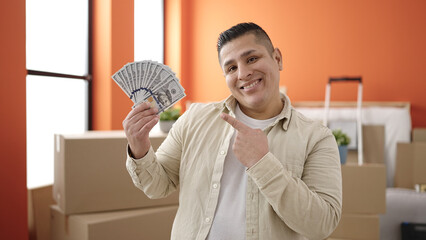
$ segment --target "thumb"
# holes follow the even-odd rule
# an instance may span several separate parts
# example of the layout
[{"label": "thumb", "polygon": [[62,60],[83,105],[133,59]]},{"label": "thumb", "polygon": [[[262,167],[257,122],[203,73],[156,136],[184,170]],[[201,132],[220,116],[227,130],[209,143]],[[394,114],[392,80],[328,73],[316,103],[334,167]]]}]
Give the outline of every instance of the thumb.
[{"label": "thumb", "polygon": [[237,131],[244,132],[251,129],[251,128],[246,125],[235,118],[231,116],[230,115],[225,113],[221,113],[220,117],[225,121],[230,124],[233,128],[237,130]]}]

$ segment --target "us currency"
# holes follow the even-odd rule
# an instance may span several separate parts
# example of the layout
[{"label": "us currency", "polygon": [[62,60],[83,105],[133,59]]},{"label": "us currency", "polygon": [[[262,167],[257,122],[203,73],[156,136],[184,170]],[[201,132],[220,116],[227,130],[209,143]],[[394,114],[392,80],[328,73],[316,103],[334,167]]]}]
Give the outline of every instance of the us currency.
[{"label": "us currency", "polygon": [[133,64],[129,63],[123,67],[123,75],[126,74],[127,76],[127,81],[129,86],[130,86],[132,94],[131,96],[131,100],[134,102],[136,102],[143,98],[146,93],[143,91],[141,91],[141,90],[137,84],[137,79],[135,67]]},{"label": "us currency", "polygon": [[166,65],[156,62],[148,60],[129,63],[126,64],[112,76],[113,79],[126,94],[134,103],[134,107],[143,102],[149,102],[161,112],[172,106],[181,99],[186,96],[182,87],[179,82],[179,80],[174,72]]},{"label": "us currency", "polygon": [[137,86],[142,86],[141,83],[141,77],[144,73],[142,67],[142,62],[134,62],[135,66],[137,78],[136,77]]},{"label": "us currency", "polygon": [[124,82],[124,86],[125,85],[128,92],[129,92],[129,96],[131,95],[133,90],[132,89],[132,88],[129,83],[129,81],[127,77],[127,73],[125,73],[124,69],[119,70],[117,73],[116,73],[119,78],[120,79]]},{"label": "us currency", "polygon": [[136,74],[134,70],[134,68],[132,64],[129,63],[125,65],[125,70],[129,79],[129,83],[131,84],[133,92],[134,91],[138,89],[138,87],[136,81]]},{"label": "us currency", "polygon": [[184,90],[179,83],[175,78],[169,78],[166,82],[153,91],[153,96],[159,108],[158,108],[160,113],[172,106],[181,99],[186,96],[184,92]]},{"label": "us currency", "polygon": [[148,75],[149,77],[152,71],[151,66],[152,65],[151,61],[147,61],[146,64],[146,68],[142,81],[142,86],[147,86],[149,80]]},{"label": "us currency", "polygon": [[138,105],[143,102],[150,102],[151,106],[157,108],[159,113],[164,111],[171,107],[177,102],[186,96],[184,92],[184,89],[180,86],[179,82],[175,81],[172,77],[170,80],[150,93],[143,101],[138,102],[134,104],[133,109]]},{"label": "us currency", "polygon": [[[153,75],[149,84],[148,88],[153,89],[155,89],[159,87],[165,83],[171,78],[175,78],[175,76],[171,73],[167,71],[163,68],[157,67],[159,68],[153,71]],[[178,81],[177,77],[176,80],[177,81]]]},{"label": "us currency", "polygon": [[131,93],[126,84],[121,78],[118,73],[119,72],[115,73],[112,77],[113,79],[126,94],[129,98],[131,95]]},{"label": "us currency", "polygon": [[136,84],[137,88],[134,90],[135,94],[135,102],[141,101],[139,100],[141,99],[145,99],[149,94],[148,90],[142,82],[143,79],[146,74],[146,70],[144,67],[145,63],[143,62],[133,62],[136,74]]}]

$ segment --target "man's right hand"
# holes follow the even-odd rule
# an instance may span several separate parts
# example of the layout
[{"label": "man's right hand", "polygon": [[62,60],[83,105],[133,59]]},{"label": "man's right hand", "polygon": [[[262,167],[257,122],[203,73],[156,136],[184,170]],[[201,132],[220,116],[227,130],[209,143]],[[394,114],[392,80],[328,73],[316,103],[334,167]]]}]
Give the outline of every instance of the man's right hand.
[{"label": "man's right hand", "polygon": [[151,144],[149,138],[149,133],[154,126],[158,123],[159,119],[159,115],[157,115],[158,109],[151,107],[150,103],[145,102],[132,109],[124,120],[123,123],[123,127],[129,144],[130,150],[133,156],[132,157],[136,159],[141,158],[146,155],[150,148]]}]

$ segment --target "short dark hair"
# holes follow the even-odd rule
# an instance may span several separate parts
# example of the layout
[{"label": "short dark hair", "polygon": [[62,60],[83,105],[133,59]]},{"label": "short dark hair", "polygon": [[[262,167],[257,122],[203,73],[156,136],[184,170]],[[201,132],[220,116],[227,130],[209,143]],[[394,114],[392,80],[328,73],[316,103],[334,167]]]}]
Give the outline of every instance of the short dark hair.
[{"label": "short dark hair", "polygon": [[225,31],[220,34],[217,42],[217,46],[218,56],[220,56],[220,52],[223,46],[227,43],[241,36],[249,33],[254,34],[257,40],[257,41],[262,42],[262,44],[270,51],[271,55],[274,49],[274,48],[270,39],[268,35],[261,27],[254,23],[250,22],[246,23],[240,23],[232,27]]}]

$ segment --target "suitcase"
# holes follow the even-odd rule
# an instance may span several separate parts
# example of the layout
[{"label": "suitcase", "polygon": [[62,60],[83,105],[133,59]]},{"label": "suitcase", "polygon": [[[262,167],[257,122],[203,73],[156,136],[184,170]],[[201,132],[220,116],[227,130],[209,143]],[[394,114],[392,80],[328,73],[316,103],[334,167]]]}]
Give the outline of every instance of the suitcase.
[{"label": "suitcase", "polygon": [[358,160],[358,164],[361,165],[363,164],[363,150],[362,127],[362,89],[363,89],[362,82],[362,77],[330,77],[328,82],[326,86],[325,101],[324,107],[325,111],[323,123],[326,126],[328,126],[328,118],[330,105],[331,83],[354,82],[358,82],[357,104],[356,125],[357,142]]},{"label": "suitcase", "polygon": [[426,224],[418,223],[410,223],[405,222],[401,223],[401,239],[404,240],[426,240]]}]

